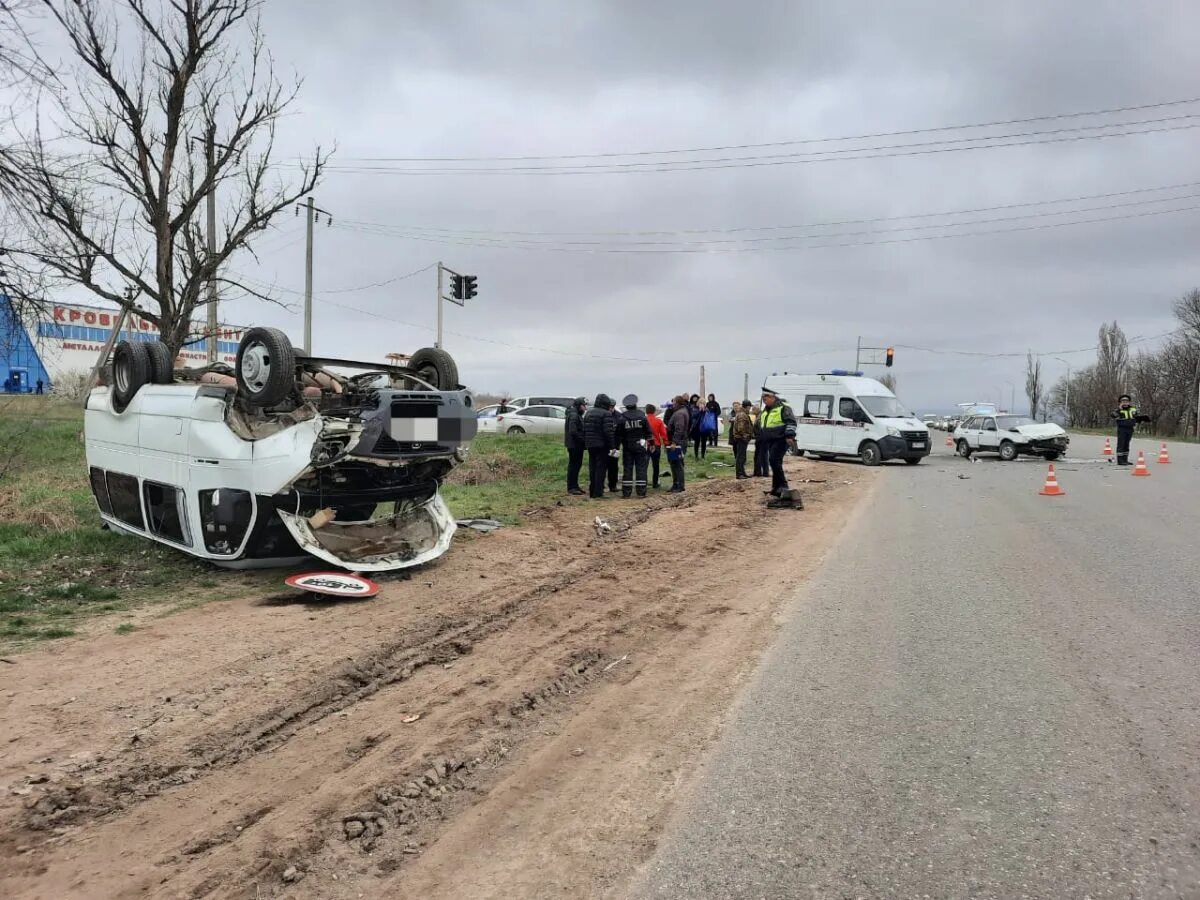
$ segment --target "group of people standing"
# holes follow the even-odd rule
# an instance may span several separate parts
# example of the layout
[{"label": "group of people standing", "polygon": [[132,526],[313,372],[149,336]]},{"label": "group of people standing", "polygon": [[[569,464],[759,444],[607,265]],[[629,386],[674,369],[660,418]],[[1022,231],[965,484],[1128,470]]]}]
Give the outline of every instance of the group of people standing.
[{"label": "group of people standing", "polygon": [[[607,394],[599,394],[590,408],[584,397],[577,397],[566,412],[565,443],[568,452],[567,489],[572,496],[585,494],[579,482],[586,453],[588,465],[588,496],[597,500],[616,493],[619,477],[622,497],[646,496],[649,487],[660,488],[661,459],[665,449],[672,482],[669,493],[685,491],[685,461],[690,442],[696,460],[706,456],[707,448],[717,446],[721,408],[712,393],[702,406],[700,395],[679,395],[663,408],[661,419],[653,403],[640,408],[636,394],[624,396],[621,410]],[[795,448],[796,419],[790,408],[773,391],[763,388],[761,409],[747,400],[735,406],[730,432],[737,479],[772,476],[771,494],[777,496],[788,487],[782,464],[789,447]],[[754,443],[753,474],[745,472],[750,444]]]}]

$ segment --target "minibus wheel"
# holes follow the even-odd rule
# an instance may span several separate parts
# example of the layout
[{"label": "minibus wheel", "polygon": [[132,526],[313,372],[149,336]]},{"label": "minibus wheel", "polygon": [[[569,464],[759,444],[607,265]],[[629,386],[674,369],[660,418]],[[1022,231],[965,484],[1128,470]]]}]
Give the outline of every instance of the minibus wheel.
[{"label": "minibus wheel", "polygon": [[237,383],[239,394],[254,406],[265,407],[277,405],[294,393],[296,388],[295,354],[288,336],[278,329],[266,327],[253,327],[246,332],[239,343],[236,364]]},{"label": "minibus wheel", "polygon": [[414,370],[421,379],[441,391],[453,391],[459,388],[459,375],[457,366],[450,354],[440,348],[422,348],[413,354],[408,366]]},{"label": "minibus wheel", "polygon": [[151,360],[145,344],[140,342],[121,341],[116,347],[113,357],[113,375],[111,393],[113,410],[119,413],[123,412],[141,387],[150,381],[151,371]]},{"label": "minibus wheel", "polygon": [[150,382],[156,384],[169,384],[174,382],[174,368],[173,359],[169,349],[164,342],[156,340],[145,343],[150,361]]}]

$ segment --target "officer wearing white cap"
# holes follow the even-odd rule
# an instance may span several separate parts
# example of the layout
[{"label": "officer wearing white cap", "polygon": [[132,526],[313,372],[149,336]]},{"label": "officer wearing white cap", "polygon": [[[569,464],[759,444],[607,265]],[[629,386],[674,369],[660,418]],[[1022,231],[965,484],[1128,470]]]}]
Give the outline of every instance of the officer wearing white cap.
[{"label": "officer wearing white cap", "polygon": [[622,451],[622,496],[629,499],[636,489],[637,496],[644,498],[647,494],[647,471],[649,459],[648,445],[652,435],[649,423],[645,413],[638,408],[638,398],[635,394],[625,395],[622,402],[624,409],[617,424],[616,431],[617,442]]},{"label": "officer wearing white cap", "polygon": [[789,487],[783,468],[783,461],[788,445],[795,446],[796,420],[792,411],[773,390],[765,387],[762,390],[762,410],[759,420],[759,433],[765,445],[772,475],[772,488],[770,494],[777,497]]}]

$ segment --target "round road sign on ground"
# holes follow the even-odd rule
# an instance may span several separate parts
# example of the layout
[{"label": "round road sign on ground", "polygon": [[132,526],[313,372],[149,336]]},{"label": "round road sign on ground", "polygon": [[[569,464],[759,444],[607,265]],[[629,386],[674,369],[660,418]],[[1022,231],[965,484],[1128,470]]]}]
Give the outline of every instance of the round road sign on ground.
[{"label": "round road sign on ground", "polygon": [[285,578],[285,583],[290,587],[331,596],[344,597],[372,597],[380,591],[379,585],[369,579],[346,572],[332,572],[324,571],[298,574]]}]

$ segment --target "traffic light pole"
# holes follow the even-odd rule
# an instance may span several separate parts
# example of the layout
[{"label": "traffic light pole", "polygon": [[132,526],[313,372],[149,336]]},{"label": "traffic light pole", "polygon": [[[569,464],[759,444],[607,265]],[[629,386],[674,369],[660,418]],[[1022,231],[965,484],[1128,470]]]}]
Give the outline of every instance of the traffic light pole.
[{"label": "traffic light pole", "polygon": [[438,350],[442,348],[443,325],[443,273],[444,269],[441,261],[437,262],[437,325],[435,346]]}]

